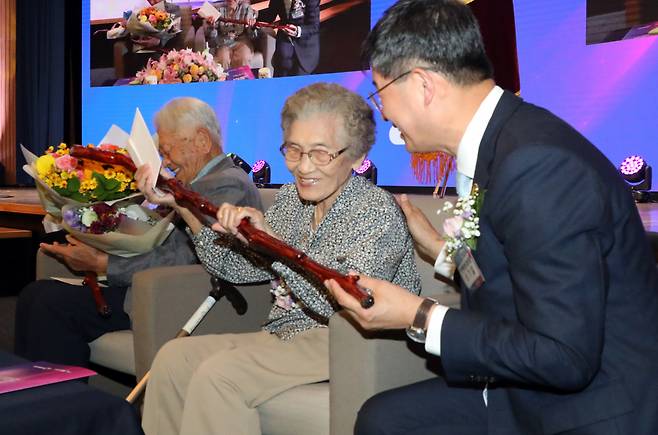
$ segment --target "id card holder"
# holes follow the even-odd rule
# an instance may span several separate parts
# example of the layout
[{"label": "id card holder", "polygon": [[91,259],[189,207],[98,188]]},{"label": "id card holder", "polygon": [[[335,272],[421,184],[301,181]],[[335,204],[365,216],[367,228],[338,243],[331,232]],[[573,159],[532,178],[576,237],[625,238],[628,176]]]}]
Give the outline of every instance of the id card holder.
[{"label": "id card holder", "polygon": [[471,250],[467,245],[463,244],[454,252],[454,260],[462,280],[469,290],[477,290],[485,281],[484,277],[472,254]]}]

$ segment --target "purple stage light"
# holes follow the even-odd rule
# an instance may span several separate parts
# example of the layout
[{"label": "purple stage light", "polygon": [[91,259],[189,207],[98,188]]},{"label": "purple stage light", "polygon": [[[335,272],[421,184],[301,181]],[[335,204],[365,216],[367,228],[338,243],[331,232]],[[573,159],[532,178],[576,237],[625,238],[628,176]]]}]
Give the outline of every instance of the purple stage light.
[{"label": "purple stage light", "polygon": [[254,173],[259,171],[264,167],[266,163],[265,160],[257,160],[254,164],[253,163],[252,170]]},{"label": "purple stage light", "polygon": [[361,175],[367,171],[372,165],[372,162],[368,159],[364,159],[364,160],[360,166],[360,167],[355,170],[356,173],[360,175]]},{"label": "purple stage light", "polygon": [[258,187],[262,187],[269,184],[271,181],[271,169],[269,164],[264,160],[257,160],[254,164],[252,170],[252,178],[254,182]]},{"label": "purple stage light", "polygon": [[620,173],[625,180],[629,182],[637,182],[641,181],[644,177],[644,171],[647,166],[646,162],[641,156],[637,155],[631,155],[623,160],[619,168]]}]

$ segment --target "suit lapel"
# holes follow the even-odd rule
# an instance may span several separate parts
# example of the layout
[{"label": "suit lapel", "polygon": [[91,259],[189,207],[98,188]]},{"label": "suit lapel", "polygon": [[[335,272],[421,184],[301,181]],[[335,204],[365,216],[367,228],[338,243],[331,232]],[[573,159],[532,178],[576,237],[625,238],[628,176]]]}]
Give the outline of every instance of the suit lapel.
[{"label": "suit lapel", "polygon": [[488,124],[480,144],[474,177],[474,181],[482,189],[486,189],[490,178],[490,169],[495,156],[497,138],[502,128],[509,118],[523,101],[522,99],[516,96],[509,91],[505,91],[494,111],[491,119]]}]

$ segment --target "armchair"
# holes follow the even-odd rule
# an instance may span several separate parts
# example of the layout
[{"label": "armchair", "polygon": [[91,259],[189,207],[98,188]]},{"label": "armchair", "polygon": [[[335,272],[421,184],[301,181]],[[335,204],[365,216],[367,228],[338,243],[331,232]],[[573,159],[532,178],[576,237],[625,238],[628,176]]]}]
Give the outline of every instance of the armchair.
[{"label": "armchair", "polygon": [[[262,404],[259,408],[263,433],[267,435],[285,435],[310,433],[339,435],[352,433],[357,411],[366,399],[378,392],[435,376],[436,361],[427,357],[421,347],[411,346],[402,331],[366,332],[354,325],[344,313],[339,313],[330,320],[330,382],[307,385],[291,389]],[[209,276],[200,265],[154,268],[134,274],[132,290],[132,331],[121,331],[105,334],[91,343],[91,359],[94,363],[142,378],[148,369],[159,347],[173,337],[210,291]],[[266,316],[271,304],[267,285],[238,286],[248,303],[246,315],[238,316],[227,301],[220,300],[196,330],[195,334],[256,331]],[[431,265],[417,257],[417,263],[423,284],[424,293],[433,295],[448,307],[459,307],[459,295],[446,284],[436,279]],[[37,262],[37,277],[70,275],[69,271],[50,257],[39,252]],[[409,195],[412,202],[424,210],[429,219],[438,226],[443,218],[435,212],[443,203],[426,195]],[[272,189],[261,189],[265,206],[271,205],[276,190]]]}]

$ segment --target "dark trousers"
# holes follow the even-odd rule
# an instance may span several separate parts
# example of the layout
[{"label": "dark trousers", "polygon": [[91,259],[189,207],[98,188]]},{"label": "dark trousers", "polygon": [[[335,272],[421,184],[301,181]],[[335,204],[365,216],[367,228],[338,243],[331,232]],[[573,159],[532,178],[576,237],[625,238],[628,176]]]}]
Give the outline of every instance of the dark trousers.
[{"label": "dark trousers", "polygon": [[15,327],[15,354],[33,361],[42,360],[54,363],[88,366],[90,351],[88,343],[108,332],[130,328],[130,318],[122,309],[127,289],[114,287],[103,288],[103,293],[108,304],[112,310],[112,315],[108,318],[103,318],[97,313],[91,291],[88,287],[71,285],[53,280],[39,280],[29,284],[20,292],[17,303]]},{"label": "dark trousers", "polygon": [[272,62],[274,69],[273,77],[282,77],[295,76],[308,75],[310,72],[304,69],[299,62],[293,45],[286,43],[281,43],[277,39],[277,45],[273,57]]},{"label": "dark trousers", "polygon": [[432,379],[384,392],[374,396],[365,403],[359,412],[355,429],[355,435],[474,435],[487,434],[487,416],[481,389],[449,387],[441,377]]}]

